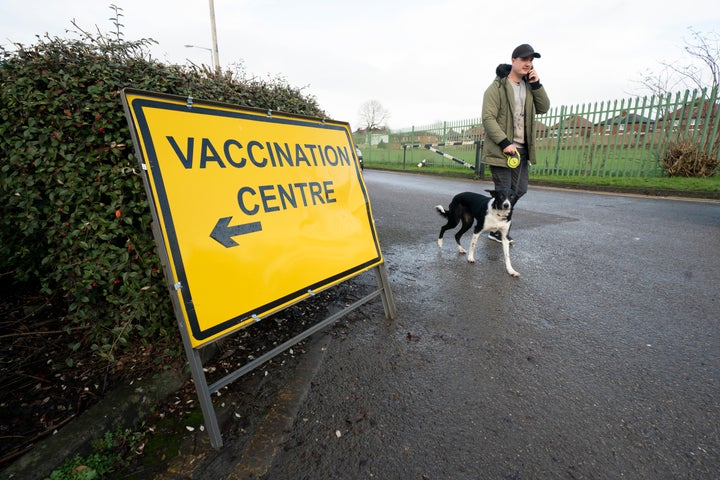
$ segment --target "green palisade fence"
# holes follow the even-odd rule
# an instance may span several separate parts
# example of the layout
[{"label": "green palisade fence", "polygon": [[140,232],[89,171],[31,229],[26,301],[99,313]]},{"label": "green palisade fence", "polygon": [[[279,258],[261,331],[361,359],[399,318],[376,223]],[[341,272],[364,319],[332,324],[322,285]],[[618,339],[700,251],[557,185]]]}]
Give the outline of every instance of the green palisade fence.
[{"label": "green palisade fence", "polygon": [[[642,97],[581,105],[553,107],[548,113],[537,116],[537,163],[533,170],[539,173],[556,175],[657,177],[664,175],[663,158],[669,146],[681,142],[689,142],[705,154],[717,157],[720,153],[719,109],[718,88],[680,92],[659,96]],[[462,164],[422,148],[406,148],[411,145],[444,145],[437,148],[452,156],[474,165],[476,157],[476,147],[471,143],[482,141],[485,136],[480,117],[458,121],[444,122],[387,132],[358,132],[354,134],[355,143],[362,149],[366,165],[401,164],[407,168],[417,168],[417,164],[425,161],[424,165],[463,169]]]}]

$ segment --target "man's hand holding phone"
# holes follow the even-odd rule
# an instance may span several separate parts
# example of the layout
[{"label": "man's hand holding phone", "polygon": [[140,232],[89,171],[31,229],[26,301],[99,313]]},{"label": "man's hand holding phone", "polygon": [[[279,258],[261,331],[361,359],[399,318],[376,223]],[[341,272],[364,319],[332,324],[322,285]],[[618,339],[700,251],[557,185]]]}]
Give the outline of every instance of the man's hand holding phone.
[{"label": "man's hand holding phone", "polygon": [[529,83],[535,83],[539,81],[539,77],[534,68],[531,68],[527,74],[526,77]]}]

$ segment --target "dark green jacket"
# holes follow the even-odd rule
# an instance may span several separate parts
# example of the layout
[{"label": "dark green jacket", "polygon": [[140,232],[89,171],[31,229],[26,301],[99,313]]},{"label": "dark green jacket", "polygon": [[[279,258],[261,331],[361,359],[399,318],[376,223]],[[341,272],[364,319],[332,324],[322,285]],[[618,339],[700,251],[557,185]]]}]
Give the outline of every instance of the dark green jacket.
[{"label": "dark green jacket", "polygon": [[[507,78],[512,65],[506,64],[500,64],[496,70],[497,77],[484,93],[482,109],[482,123],[485,134],[483,149],[483,162],[490,165],[507,166],[507,161],[502,149],[512,143],[513,133],[513,121],[514,91]],[[535,115],[546,113],[550,107],[550,102],[544,87],[538,82],[527,84],[527,94],[525,106],[525,143],[530,164],[535,164],[536,159],[535,155],[536,127]]]}]

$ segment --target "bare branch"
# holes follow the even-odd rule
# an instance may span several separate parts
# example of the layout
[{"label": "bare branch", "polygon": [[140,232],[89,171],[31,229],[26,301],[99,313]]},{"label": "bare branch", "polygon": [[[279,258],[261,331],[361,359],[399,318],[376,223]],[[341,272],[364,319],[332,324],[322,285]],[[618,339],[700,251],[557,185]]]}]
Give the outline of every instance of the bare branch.
[{"label": "bare branch", "polygon": [[720,34],[716,32],[701,32],[689,26],[690,39],[684,39],[685,46],[682,48],[686,56],[674,62],[660,62],[662,69],[658,72],[648,69],[642,75],[641,80],[637,81],[642,90],[648,91],[654,95],[663,95],[677,90],[694,88],[701,90],[705,88],[710,89],[720,86]]},{"label": "bare branch", "polygon": [[359,114],[362,127],[369,131],[386,127],[386,123],[390,116],[389,112],[376,100],[371,100],[366,102],[360,107]]}]

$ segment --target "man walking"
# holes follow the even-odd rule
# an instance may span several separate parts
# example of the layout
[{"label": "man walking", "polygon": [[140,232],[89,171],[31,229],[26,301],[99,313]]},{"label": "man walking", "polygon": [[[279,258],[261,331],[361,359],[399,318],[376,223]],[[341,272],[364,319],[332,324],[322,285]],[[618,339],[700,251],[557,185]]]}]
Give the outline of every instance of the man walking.
[{"label": "man walking", "polygon": [[[518,199],[526,193],[528,188],[528,167],[535,163],[535,142],[536,128],[535,115],[546,113],[550,106],[549,98],[533,66],[533,60],[542,56],[528,44],[521,44],[511,54],[511,64],[500,64],[496,70],[496,78],[484,93],[482,109],[482,122],[485,132],[483,162],[489,165],[496,190],[507,188],[515,191]],[[501,238],[499,232],[491,232],[488,238],[500,242]],[[508,241],[514,242],[508,235]]]}]

